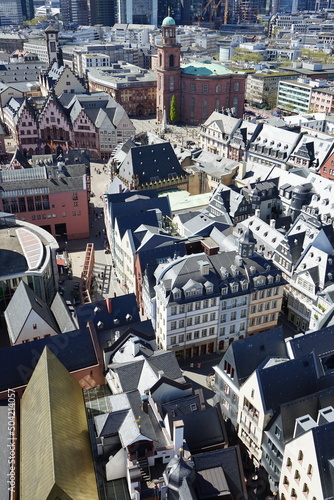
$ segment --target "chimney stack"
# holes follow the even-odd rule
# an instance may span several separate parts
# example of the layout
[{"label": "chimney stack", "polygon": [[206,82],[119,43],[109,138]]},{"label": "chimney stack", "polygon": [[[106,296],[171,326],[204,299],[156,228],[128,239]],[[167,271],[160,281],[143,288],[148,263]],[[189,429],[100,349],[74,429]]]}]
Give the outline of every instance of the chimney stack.
[{"label": "chimney stack", "polygon": [[111,314],[112,312],[112,300],[109,296],[107,299],[106,297],[106,305],[108,313]]}]

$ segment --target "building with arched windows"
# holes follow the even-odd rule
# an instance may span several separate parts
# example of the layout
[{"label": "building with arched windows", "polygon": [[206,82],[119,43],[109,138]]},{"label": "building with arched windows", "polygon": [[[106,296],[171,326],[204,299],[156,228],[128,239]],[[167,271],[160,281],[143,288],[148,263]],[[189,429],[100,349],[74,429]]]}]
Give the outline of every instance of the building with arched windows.
[{"label": "building with arched windows", "polygon": [[242,117],[244,104],[245,84],[246,75],[241,72],[233,71],[220,64],[208,61],[202,62],[193,62],[180,66],[180,52],[181,46],[176,41],[176,27],[174,19],[166,17],[162,24],[162,44],[158,45],[157,90],[157,121],[162,122],[165,108],[168,121],[172,96],[175,96],[179,121],[186,124],[197,125],[204,122],[213,111],[224,108],[229,108],[235,117]]}]

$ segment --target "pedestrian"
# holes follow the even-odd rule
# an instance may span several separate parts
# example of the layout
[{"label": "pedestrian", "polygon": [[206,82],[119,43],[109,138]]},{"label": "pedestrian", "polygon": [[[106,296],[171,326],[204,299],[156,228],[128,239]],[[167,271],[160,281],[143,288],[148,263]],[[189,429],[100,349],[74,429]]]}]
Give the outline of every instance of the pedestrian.
[{"label": "pedestrian", "polygon": [[104,273],[102,271],[101,276],[101,278],[104,279]]},{"label": "pedestrian", "polygon": [[197,363],[197,369],[200,369],[201,367],[201,363]]},{"label": "pedestrian", "polygon": [[102,285],[100,283],[99,288],[101,291],[102,289]]},{"label": "pedestrian", "polygon": [[100,280],[100,273],[98,273],[98,277]]}]

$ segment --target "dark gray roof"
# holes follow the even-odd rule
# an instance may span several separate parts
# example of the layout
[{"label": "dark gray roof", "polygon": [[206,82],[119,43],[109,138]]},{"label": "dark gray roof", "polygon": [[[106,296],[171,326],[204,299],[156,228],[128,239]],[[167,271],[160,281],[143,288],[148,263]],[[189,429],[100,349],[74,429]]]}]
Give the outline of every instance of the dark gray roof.
[{"label": "dark gray roof", "polygon": [[86,327],[83,331],[78,330],[49,337],[34,341],[0,349],[0,392],[5,391],[9,388],[24,386],[28,383],[37,362],[45,347],[48,346],[66,368],[71,372],[97,365],[98,361],[89,331]]},{"label": "dark gray roof", "polygon": [[[71,191],[80,191],[85,190],[85,182],[86,166],[83,164],[64,165],[62,174],[57,174],[58,170],[57,166],[49,165],[46,170],[46,174],[43,178],[31,179],[28,178],[24,179],[24,189],[35,188],[47,188],[49,193],[59,193]],[[1,191],[9,191],[22,189],[22,180],[1,180]]]},{"label": "dark gray roof", "polygon": [[292,401],[299,397],[308,395],[314,392],[318,389],[317,378],[317,373],[313,354],[309,354],[297,359],[288,360],[278,363],[274,363],[267,367],[265,367],[267,360],[263,362],[261,367],[257,370],[257,374],[261,391],[265,412],[277,411],[280,405],[287,402]]},{"label": "dark gray roof", "polygon": [[126,157],[120,166],[118,172],[121,177],[133,183],[133,175],[137,176],[140,185],[151,182],[155,178],[160,180],[178,176],[185,176],[186,174],[183,170],[170,143],[160,143],[156,144],[136,147],[130,149]]},{"label": "dark gray roof", "polygon": [[[182,374],[174,353],[170,351],[154,351],[154,354],[145,359],[140,359],[130,362],[122,364],[116,363],[111,363],[109,366],[110,369],[116,372],[119,378],[121,387],[123,392],[134,390],[137,388],[142,372],[145,363],[147,363],[156,375],[156,382],[160,376],[159,372],[163,372],[164,376],[173,380],[181,378]],[[154,382],[152,382],[153,387]]]},{"label": "dark gray roof", "polygon": [[72,316],[65,303],[63,299],[57,291],[51,304],[50,308],[57,323],[59,328],[60,333],[76,330],[77,326],[76,322],[73,320]]},{"label": "dark gray roof", "polygon": [[16,343],[27,320],[32,311],[33,311],[57,333],[59,333],[58,326],[49,308],[22,279],[21,280],[5,312],[5,316],[12,343]]},{"label": "dark gray roof", "polygon": [[229,488],[233,498],[244,498],[245,493],[244,478],[240,454],[239,448],[236,446],[232,446],[227,448],[198,454],[194,455],[193,459],[194,461],[196,472],[213,469],[218,467],[222,467]]},{"label": "dark gray roof", "polygon": [[318,464],[321,485],[323,492],[323,499],[330,500],[334,498],[334,451],[333,447],[334,439],[334,422],[313,428],[311,431],[313,435],[314,443]]},{"label": "dark gray roof", "polygon": [[233,342],[229,347],[219,364],[220,369],[224,371],[224,366],[225,362],[229,363],[234,369],[234,383],[239,387],[258,367],[266,358],[272,356],[283,357],[287,356],[286,346],[284,340],[284,334],[282,326],[271,330],[265,331],[244,339]]},{"label": "dark gray roof", "polygon": [[282,404],[280,408],[280,416],[281,426],[283,433],[283,438],[284,442],[290,441],[294,435],[295,423],[296,419],[309,414],[313,420],[317,421],[319,410],[327,407],[333,405],[334,397],[334,387],[332,387],[319,392],[313,393],[305,397],[302,397],[292,401]]},{"label": "dark gray roof", "polygon": [[200,411],[196,411],[183,415],[182,419],[184,423],[184,437],[189,449],[192,454],[200,452],[209,447],[227,444],[227,437],[224,425],[223,420],[219,414],[220,410],[216,407]]},{"label": "dark gray roof", "polygon": [[[79,306],[76,310],[79,328],[85,328],[88,321],[93,321],[97,332],[101,332],[114,329],[114,328],[132,324],[140,321],[139,313],[135,295],[133,293],[108,299],[111,301],[111,313],[108,313],[107,305],[105,300]],[[100,323],[100,327],[98,327],[98,323]],[[101,324],[103,324],[103,328],[101,328]]]}]

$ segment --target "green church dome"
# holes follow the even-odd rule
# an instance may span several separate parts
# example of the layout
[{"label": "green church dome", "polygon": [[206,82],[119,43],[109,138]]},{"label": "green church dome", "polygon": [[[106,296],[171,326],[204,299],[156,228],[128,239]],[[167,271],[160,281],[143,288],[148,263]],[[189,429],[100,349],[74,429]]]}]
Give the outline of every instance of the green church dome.
[{"label": "green church dome", "polygon": [[175,22],[173,18],[169,16],[165,18],[164,19],[162,23],[162,26],[175,26]]}]

